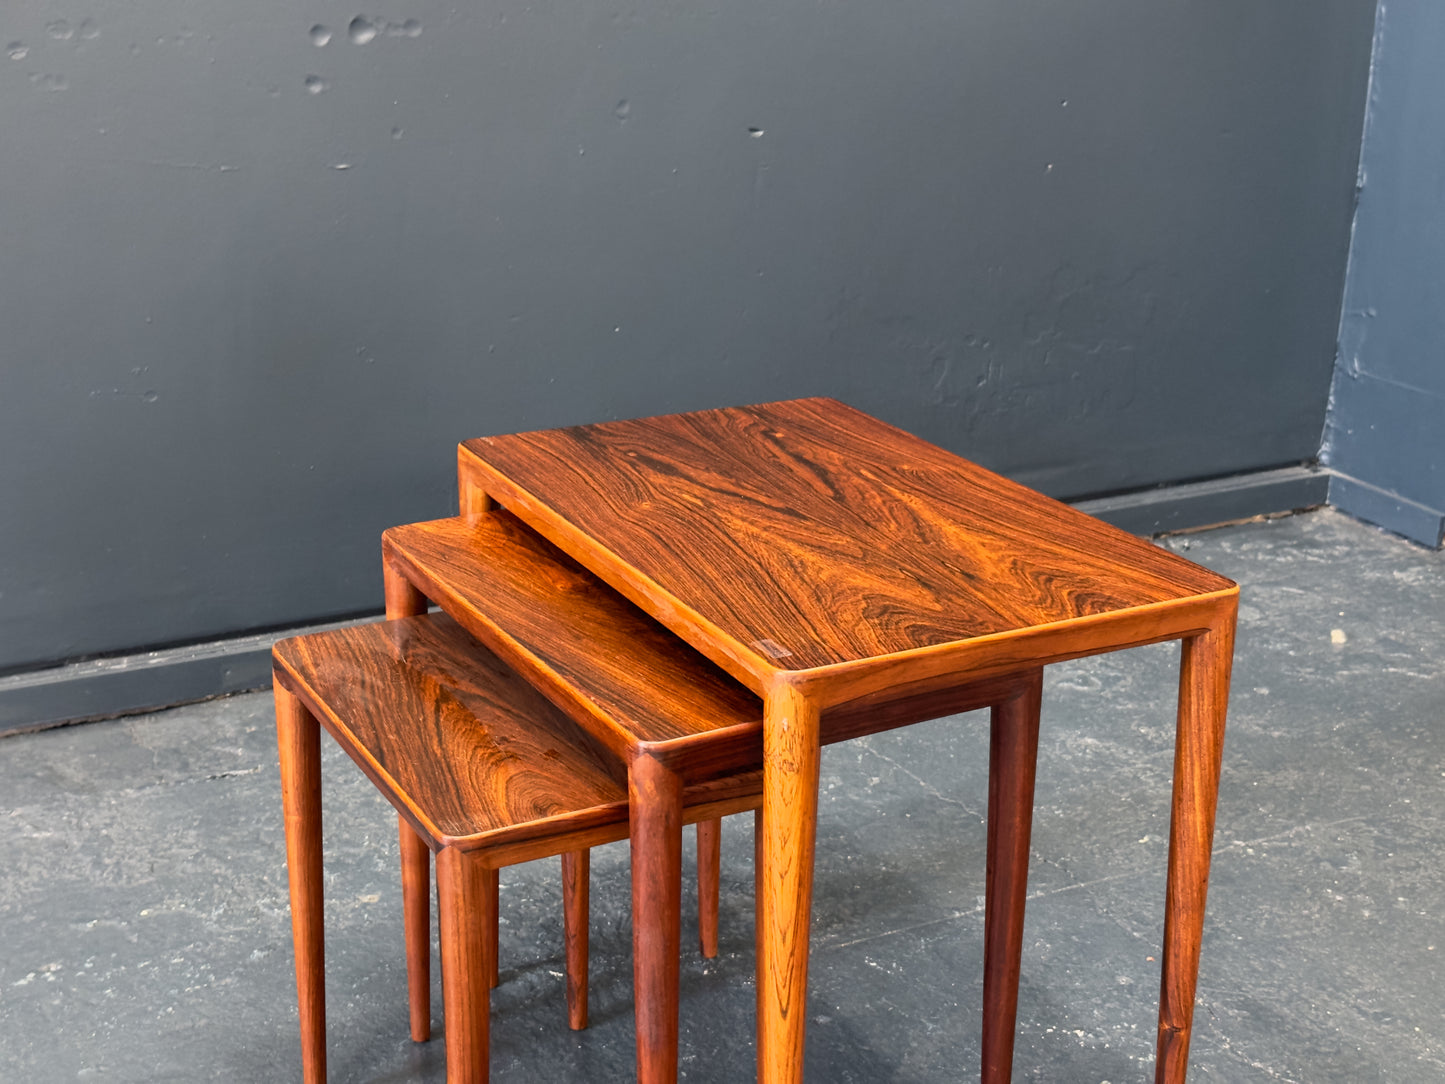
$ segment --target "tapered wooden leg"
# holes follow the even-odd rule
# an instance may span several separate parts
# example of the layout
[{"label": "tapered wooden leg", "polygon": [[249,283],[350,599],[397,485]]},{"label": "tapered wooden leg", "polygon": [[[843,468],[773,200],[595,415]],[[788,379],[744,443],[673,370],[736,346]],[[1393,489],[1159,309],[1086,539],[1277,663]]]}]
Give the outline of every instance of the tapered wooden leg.
[{"label": "tapered wooden leg", "polygon": [[[404,819],[399,817],[404,936],[408,981],[408,1000],[411,1038],[417,1042],[429,1041],[430,1036],[430,852],[426,843]],[[427,598],[399,572],[383,561],[385,612],[388,620],[423,614],[427,609]]]},{"label": "tapered wooden leg", "polygon": [[758,1078],[764,1084],[800,1084],[803,1078],[809,938],[820,758],[819,709],[798,690],[785,685],[767,693],[764,716],[763,873],[758,988]]},{"label": "tapered wooden leg", "polygon": [[721,819],[698,821],[696,828],[697,845],[698,923],[701,955],[706,958],[715,958],[718,953],[718,931]]},{"label": "tapered wooden leg", "polygon": [[324,957],[319,734],[319,724],[301,702],[278,682],[274,684],[279,758],[296,971],[304,1084],[322,1084],[326,1078]]},{"label": "tapered wooden leg", "polygon": [[992,708],[988,812],[981,1080],[986,1084],[1007,1084],[1011,1079],[1038,742],[1042,671],[1038,670],[1018,697]]},{"label": "tapered wooden leg", "polygon": [[426,842],[404,819],[398,817],[401,860],[404,932],[408,983],[408,998],[411,1036],[414,1042],[427,1042],[430,1037],[430,975],[431,953],[430,928],[430,851]]},{"label": "tapered wooden leg", "polygon": [[764,824],[763,811],[760,805],[754,812],[754,894],[755,954],[755,981],[761,983],[762,942],[763,923],[762,918],[763,874],[764,867],[763,856]]},{"label": "tapered wooden leg", "polygon": [[677,774],[650,757],[638,756],[629,770],[629,790],[632,872],[634,972],[638,1081],[642,1084],[673,1084],[677,1076],[681,870],[682,785]]},{"label": "tapered wooden leg", "polygon": [[491,868],[486,871],[487,889],[490,900],[490,912],[492,916],[489,937],[490,950],[488,956],[488,987],[494,989],[500,984],[499,957],[499,869]]},{"label": "tapered wooden leg", "polygon": [[590,850],[584,849],[574,852],[565,853],[561,856],[565,943],[566,992],[569,1027],[576,1031],[588,1027],[589,908]]},{"label": "tapered wooden leg", "polygon": [[1182,1084],[1186,1074],[1213,835],[1234,640],[1235,612],[1233,608],[1214,630],[1183,640],[1162,961],[1156,1084]]},{"label": "tapered wooden leg", "polygon": [[444,847],[436,856],[444,1002],[444,1025],[448,1084],[485,1084],[488,1078],[490,931],[495,919],[487,872],[475,855]]}]

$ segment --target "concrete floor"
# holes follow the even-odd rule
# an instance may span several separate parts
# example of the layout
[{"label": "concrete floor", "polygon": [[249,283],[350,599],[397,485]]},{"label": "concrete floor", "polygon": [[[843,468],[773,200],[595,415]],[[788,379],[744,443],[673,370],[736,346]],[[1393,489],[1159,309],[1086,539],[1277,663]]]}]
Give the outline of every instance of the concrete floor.
[{"label": "concrete floor", "polygon": [[[1445,1081],[1445,882],[1438,856],[1445,825],[1445,559],[1329,511],[1172,538],[1165,544],[1242,582],[1243,601],[1190,1080],[1332,1082]],[[300,1079],[275,749],[268,695],[254,693],[144,716],[3,739],[0,754],[0,1081],[269,1081]],[[829,748],[823,762],[808,1056],[808,1079],[827,1082],[950,1081],[977,1078],[988,727],[976,713]],[[1178,647],[1163,645],[1054,667],[1048,670],[1014,1079],[1118,1084],[1151,1078]],[[503,871],[502,985],[493,998],[493,1070],[496,1081],[622,1081],[632,1074],[627,850],[615,844],[594,854],[592,1028],[571,1034],[563,1017],[558,872],[555,859]],[[443,1081],[443,1043],[407,1040],[394,816],[356,769],[325,742],[331,1079],[368,1082]],[[682,1071],[687,1081],[728,1082],[753,1078],[751,818],[732,818],[724,833],[723,954],[714,962],[684,957]]]}]

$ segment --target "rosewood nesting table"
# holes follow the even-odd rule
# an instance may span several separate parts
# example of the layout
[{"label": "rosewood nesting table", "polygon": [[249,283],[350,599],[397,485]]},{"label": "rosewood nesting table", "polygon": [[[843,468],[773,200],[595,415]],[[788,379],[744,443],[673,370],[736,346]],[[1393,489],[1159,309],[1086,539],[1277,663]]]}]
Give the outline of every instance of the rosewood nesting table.
[{"label": "rosewood nesting table", "polygon": [[[758,1076],[766,1084],[802,1081],[810,919],[820,753],[828,713],[865,703],[874,711],[983,680],[1034,673],[1048,663],[1167,640],[1182,640],[1155,1081],[1183,1082],[1187,1065],[1239,592],[1233,582],[831,399],[807,399],[469,440],[458,449],[463,512],[484,512],[497,502],[762,698],[763,771],[758,952]],[[679,788],[664,764],[641,776],[633,765],[633,818],[646,787]],[[993,754],[1027,728],[995,711]],[[1000,875],[1018,879],[1017,863],[996,863],[991,816],[989,889]],[[1027,857],[1028,818],[999,849]],[[989,1065],[986,1012],[984,1079],[1007,1080],[1007,1069]],[[988,927],[1014,926],[1014,916],[990,911]]]},{"label": "rosewood nesting table", "polygon": [[[432,600],[482,645],[550,699],[627,768],[631,850],[638,1078],[646,1084],[666,1084],[677,1077],[681,850],[686,793],[762,767],[763,705],[755,695],[506,511],[493,508],[463,516],[393,528],[383,535],[387,612],[392,619],[422,613]],[[986,899],[984,1049],[1006,1078],[1012,1049],[1042,670],[1036,667],[937,688],[895,691],[885,700],[864,695],[829,707],[821,721],[818,740],[827,743],[985,706],[993,710],[988,841],[990,874]],[[408,843],[411,829],[402,824],[409,915],[426,913],[427,847]],[[716,869],[717,832],[699,832],[699,870]],[[425,959],[426,933],[408,918],[408,941],[422,945],[409,959]],[[701,929],[704,953],[715,953],[716,930]],[[423,970],[408,967],[418,986],[426,986]],[[715,848],[709,863],[700,856],[704,846]],[[426,1015],[416,994],[413,1009]]]},{"label": "rosewood nesting table", "polygon": [[[587,1026],[588,848],[626,837],[629,809],[620,763],[526,681],[443,614],[430,614],[292,637],[273,647],[278,747],[286,832],[304,1082],[322,1084],[326,1078],[320,731],[324,727],[392,805],[424,850],[436,852],[446,1029],[447,1080],[452,1084],[485,1084],[488,1078],[489,990],[497,980],[496,872],[502,866],[560,853],[563,863],[568,1018],[573,1029]],[[683,820],[700,822],[757,807],[761,791],[758,774],[750,771],[686,789]],[[417,1004],[412,997],[412,1034],[417,1039]]]}]

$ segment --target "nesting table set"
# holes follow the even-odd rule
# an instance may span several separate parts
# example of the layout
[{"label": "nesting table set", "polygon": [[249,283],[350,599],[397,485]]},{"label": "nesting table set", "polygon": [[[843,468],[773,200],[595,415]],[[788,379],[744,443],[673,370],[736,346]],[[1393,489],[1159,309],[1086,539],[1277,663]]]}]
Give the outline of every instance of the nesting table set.
[{"label": "nesting table set", "polygon": [[[459,446],[460,517],[390,530],[382,542],[391,661],[328,686],[370,718],[381,709],[424,717],[426,739],[391,737],[383,720],[364,733],[327,699],[321,666],[300,639],[277,645],[278,726],[307,1079],[325,1073],[321,976],[318,719],[348,750],[400,811],[414,1037],[424,1037],[429,852],[437,852],[449,1081],[486,1079],[485,989],[495,965],[495,867],[549,852],[575,855],[595,841],[631,837],[639,1081],[676,1080],[682,824],[700,821],[700,870],[717,837],[712,817],[757,808],[757,1078],[767,1084],[802,1081],[820,749],[826,743],[982,707],[992,708],[987,843],[982,1080],[1007,1082],[1011,1070],[1043,665],[1169,639],[1182,645],[1155,1081],[1182,1082],[1186,1070],[1233,645],[1238,588],[1228,580],[831,399],[808,399],[469,440]],[[470,645],[552,739],[543,762],[568,764],[565,817],[517,784],[497,801],[511,811],[498,822],[482,773],[516,771],[507,738],[486,737],[487,758],[460,746],[475,711],[506,711],[495,695],[410,679],[421,691],[398,697],[383,670],[467,655]],[[490,834],[449,828],[432,809],[460,810],[473,795]],[[455,626],[421,629],[429,601]]]}]

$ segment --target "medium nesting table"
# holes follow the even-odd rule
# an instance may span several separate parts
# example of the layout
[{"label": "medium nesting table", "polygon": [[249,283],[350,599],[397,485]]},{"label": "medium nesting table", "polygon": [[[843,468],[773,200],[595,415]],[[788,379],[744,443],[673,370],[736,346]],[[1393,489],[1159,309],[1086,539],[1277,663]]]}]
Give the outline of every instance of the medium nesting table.
[{"label": "medium nesting table", "polygon": [[[1180,1082],[1186,1073],[1239,592],[1230,581],[831,399],[806,399],[469,440],[458,449],[463,512],[484,513],[497,502],[761,698],[763,787],[758,948],[758,1076],[766,1084],[798,1084],[803,1073],[809,934],[820,755],[829,716],[861,707],[900,723],[929,716],[898,707],[983,681],[1027,678],[1048,663],[1167,640],[1182,642],[1155,1081]],[[1029,832],[1028,810],[996,826],[991,771],[988,890],[1011,901],[986,914],[986,945],[1008,947],[985,961],[984,1081],[1007,1081],[1013,1037],[987,1009],[990,991],[1016,983]],[[676,766],[655,762],[632,770],[634,855],[647,830],[636,818],[673,816],[679,790]],[[995,709],[991,765],[1028,749],[1037,736],[1037,680],[1010,712]],[[1032,785],[1032,768],[1009,784],[1014,802]]]},{"label": "medium nesting table", "polygon": [[[626,765],[632,863],[633,927],[638,1079],[646,1084],[675,1081],[677,1077],[681,846],[687,792],[762,767],[763,706],[756,696],[507,512],[493,507],[477,512],[474,492],[469,515],[393,528],[382,537],[388,617],[423,613],[431,600]],[[1021,925],[996,919],[996,914],[1022,916],[1027,864],[1027,823],[1031,808],[1041,670],[1026,668],[1019,672],[926,689],[893,691],[887,699],[864,696],[830,706],[820,722],[819,741],[828,743],[985,706],[993,710],[985,967],[992,975],[984,995],[985,1050],[1005,1067],[1013,1038]],[[409,915],[426,914],[427,847],[406,843],[413,833],[403,821],[402,835]],[[425,959],[426,931],[409,920],[409,940],[421,943],[409,959]],[[713,858],[698,867],[716,869],[716,830],[699,834],[699,848],[713,847]],[[715,952],[715,931],[702,930],[704,953]],[[424,970],[411,967],[416,986],[425,987]]]}]

